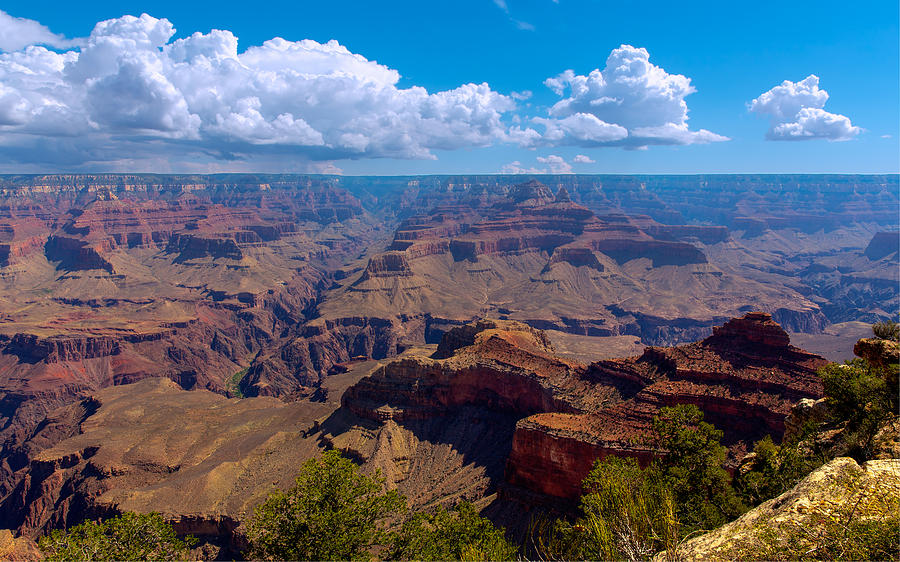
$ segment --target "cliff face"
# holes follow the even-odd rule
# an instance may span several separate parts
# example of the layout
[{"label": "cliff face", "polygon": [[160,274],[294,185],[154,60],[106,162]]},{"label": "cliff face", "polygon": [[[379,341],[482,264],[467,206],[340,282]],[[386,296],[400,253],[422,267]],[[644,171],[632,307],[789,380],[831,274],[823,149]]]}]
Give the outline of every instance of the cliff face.
[{"label": "cliff face", "polygon": [[453,415],[466,406],[521,416],[512,438],[505,479],[511,493],[518,489],[570,500],[578,498],[582,481],[596,459],[611,454],[633,456],[645,464],[656,454],[648,440],[652,418],[663,407],[686,403],[697,405],[712,422],[724,430],[733,463],[757,440],[768,433],[779,440],[792,404],[801,399],[821,396],[821,384],[814,371],[826,363],[822,358],[790,346],[787,334],[765,313],[750,313],[715,330],[714,335],[700,342],[672,348],[648,348],[642,356],[624,360],[602,361],[588,366],[558,359],[542,333],[520,323],[501,321],[484,321],[448,330],[433,358],[406,359],[388,364],[347,390],[342,399],[343,408],[356,416],[381,423],[400,423]]},{"label": "cliff face", "polygon": [[23,334],[19,333],[14,336],[5,347],[4,352],[18,356],[21,361],[32,363],[43,361],[47,363],[57,363],[63,361],[79,361],[92,358],[107,357],[118,354],[120,350],[119,341],[110,337],[96,337],[64,338],[58,337],[44,339],[32,334]]},{"label": "cliff face", "polygon": [[[590,365],[586,376],[597,384],[616,387],[623,401],[600,409],[585,409],[581,416],[538,415],[521,421],[516,429],[524,431],[519,443],[515,441],[508,465],[508,481],[552,495],[574,498],[580,493],[580,482],[588,474],[593,459],[612,454],[634,456],[646,463],[654,454],[647,444],[652,419],[660,408],[680,404],[694,404],[704,412],[705,418],[725,432],[724,443],[730,447],[730,462],[735,463],[754,441],[768,433],[779,440],[792,404],[801,399],[821,397],[821,382],[814,372],[827,363],[824,359],[790,346],[788,335],[765,313],[750,313],[741,318],[734,319],[715,329],[712,336],[700,342],[672,348],[648,348],[642,356],[624,360],[602,361]],[[547,448],[557,454],[540,457],[534,468],[534,452]],[[566,476],[553,479],[545,478],[554,471]]]},{"label": "cliff face", "polygon": [[422,324],[414,319],[400,320],[368,317],[349,317],[332,320],[316,320],[302,327],[298,335],[266,354],[257,357],[240,383],[243,394],[247,396],[283,396],[295,393],[306,394],[314,393],[327,374],[342,371],[349,362],[394,357],[404,349],[403,340],[421,340],[423,336]]},{"label": "cliff face", "polygon": [[555,413],[542,413],[523,419],[517,424],[507,465],[505,478],[510,494],[514,497],[520,494],[520,489],[574,502],[581,495],[583,479],[587,476],[596,460],[611,455],[633,457],[646,466],[656,453],[651,449],[636,442],[627,447],[616,444],[607,444],[596,439],[585,425],[585,415]]},{"label": "cliff face", "polygon": [[815,303],[790,289],[766,284],[719,267],[706,253],[735,243],[724,226],[664,225],[647,216],[616,213],[597,214],[573,201],[564,191],[556,198],[540,182],[528,182],[478,196],[447,193],[448,200],[401,223],[387,252],[371,255],[365,268],[345,273],[318,309],[324,318],[335,319],[356,315],[361,308],[378,317],[406,316],[468,321],[486,315],[525,322],[535,327],[593,336],[638,335],[644,344],[667,345],[709,336],[712,327],[753,307],[773,313],[789,330],[821,332],[828,322]]},{"label": "cliff face", "polygon": [[864,255],[871,260],[878,260],[890,255],[900,252],[900,232],[890,232],[882,231],[875,234],[864,251]]},{"label": "cliff face", "polygon": [[26,217],[14,220],[0,221],[0,267],[5,267],[22,262],[27,257],[43,250],[49,234],[49,229],[45,223],[33,217]]},{"label": "cliff face", "polygon": [[113,274],[113,266],[103,255],[112,249],[108,242],[102,241],[96,244],[90,244],[82,240],[65,236],[49,236],[45,246],[45,254],[48,260],[60,262],[60,268],[67,270],[82,270],[101,269]]},{"label": "cliff face", "polygon": [[53,528],[68,527],[90,518],[112,515],[125,511],[158,512],[181,534],[191,534],[222,547],[222,556],[236,556],[232,548],[242,539],[236,530],[244,516],[270,490],[273,482],[285,489],[296,474],[297,462],[320,453],[315,437],[307,432],[316,418],[325,415],[335,407],[315,402],[286,403],[270,398],[231,400],[207,391],[185,391],[167,379],[154,379],[98,391],[88,400],[55,410],[23,444],[16,471],[0,481],[5,486],[0,492],[0,524],[32,538]]},{"label": "cliff face", "polygon": [[[241,260],[244,256],[238,246],[239,232],[229,237],[204,237],[187,234],[176,234],[171,237],[166,248],[166,252],[179,254],[177,259],[182,260],[207,257],[216,258],[223,258],[235,260]],[[244,243],[252,243],[253,240],[247,241],[245,237]],[[261,240],[258,236],[254,234],[256,239]]]}]

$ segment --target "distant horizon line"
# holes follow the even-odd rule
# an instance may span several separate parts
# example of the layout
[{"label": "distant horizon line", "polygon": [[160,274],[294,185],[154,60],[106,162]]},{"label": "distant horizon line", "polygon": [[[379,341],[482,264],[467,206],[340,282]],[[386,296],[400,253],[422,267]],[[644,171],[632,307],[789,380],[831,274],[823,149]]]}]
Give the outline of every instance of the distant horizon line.
[{"label": "distant horizon line", "polygon": [[225,176],[284,176],[307,177],[348,178],[400,178],[477,176],[530,178],[535,177],[576,177],[595,176],[644,177],[677,176],[686,177],[699,176],[900,176],[900,171],[896,172],[714,172],[710,173],[692,172],[614,173],[610,172],[594,173],[560,173],[508,174],[492,172],[480,173],[383,174],[336,174],[289,172],[168,172],[164,173],[154,172],[40,172],[18,173],[0,173],[1,178],[56,176],[173,176],[198,176],[202,177]]}]

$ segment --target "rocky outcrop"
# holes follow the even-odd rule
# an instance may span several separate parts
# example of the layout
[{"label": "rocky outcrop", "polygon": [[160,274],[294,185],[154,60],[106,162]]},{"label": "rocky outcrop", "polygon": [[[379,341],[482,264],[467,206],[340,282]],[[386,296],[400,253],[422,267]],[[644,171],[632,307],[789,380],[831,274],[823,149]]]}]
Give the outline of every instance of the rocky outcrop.
[{"label": "rocky outcrop", "polygon": [[599,271],[604,271],[605,267],[591,249],[587,248],[563,246],[555,249],[552,254],[549,262],[545,269],[551,268],[553,264],[560,263],[567,263],[575,267],[580,267],[584,266]]},{"label": "rocky outcrop", "polygon": [[72,337],[66,338],[60,337],[44,338],[31,334],[25,334],[19,333],[14,336],[4,348],[4,352],[18,356],[20,360],[30,363],[41,361],[48,363],[57,363],[61,361],[79,361],[92,358],[107,357],[118,354],[120,350],[119,341],[110,337]]},{"label": "rocky outcrop", "polygon": [[[758,506],[734,521],[705,534],[678,545],[675,555],[678,560],[776,559],[786,556],[809,557],[813,559],[834,557],[837,553],[825,550],[829,547],[841,547],[839,543],[847,540],[842,534],[852,520],[895,525],[900,502],[900,463],[897,459],[872,461],[859,465],[853,459],[842,457],[834,460],[812,472],[792,489]],[[654,560],[666,560],[662,554]]]},{"label": "rocky outcrop", "polygon": [[587,417],[582,414],[568,414],[555,412],[538,414],[522,419],[516,426],[505,477],[507,495],[516,497],[520,489],[559,499],[563,499],[573,503],[581,493],[583,480],[593,467],[595,460],[611,455],[636,458],[642,465],[648,464],[657,453],[653,448],[635,441],[630,447],[624,448],[617,442],[606,443],[596,435],[586,423]]},{"label": "rocky outcrop", "polygon": [[41,251],[45,245],[47,240],[47,236],[34,236],[25,239],[6,243],[0,243],[0,267],[5,267],[19,262],[31,255]]},{"label": "rocky outcrop", "polygon": [[58,261],[62,269],[69,270],[82,270],[101,269],[110,273],[114,272],[113,266],[102,254],[111,251],[109,243],[102,242],[93,245],[85,241],[66,236],[55,235],[49,237],[45,245],[45,253],[48,261]]},{"label": "rocky outcrop", "polygon": [[[753,442],[767,434],[779,439],[785,430],[785,420],[797,400],[822,396],[821,382],[814,372],[827,362],[819,357],[790,346],[787,334],[765,313],[750,313],[713,330],[714,334],[701,342],[670,348],[647,348],[642,356],[624,360],[603,361],[592,364],[585,376],[596,384],[615,388],[620,402],[601,409],[582,408],[583,414],[575,416],[544,415],[525,419],[516,427],[523,429],[522,451],[515,440],[507,469],[508,480],[529,489],[572,499],[579,497],[581,481],[587,474],[594,459],[610,454],[634,456],[645,463],[653,456],[652,449],[646,445],[653,416],[663,407],[693,403],[704,412],[706,419],[725,431],[724,441],[731,451],[729,462],[735,463]],[[541,469],[531,467],[534,453],[542,448],[590,453],[579,461],[569,459],[565,463],[578,471],[550,479],[544,477],[563,468],[559,456],[536,460]]]},{"label": "rocky outcrop", "polygon": [[407,338],[410,331],[419,332],[423,329],[415,321],[403,323],[398,320],[362,317],[350,317],[313,322],[304,326],[298,335],[269,353],[257,358],[239,384],[244,396],[286,396],[295,393],[312,393],[326,375],[348,362],[371,359],[381,359],[395,356],[405,347],[402,341]]},{"label": "rocky outcrop", "polygon": [[[550,189],[542,183],[536,180],[532,180],[517,185],[510,189],[508,196],[516,204],[528,206],[538,206],[552,202],[556,199]],[[567,193],[563,199],[568,200]]]},{"label": "rocky outcrop", "polygon": [[888,368],[892,365],[897,365],[900,361],[900,342],[878,338],[865,338],[859,340],[854,346],[853,353],[857,356],[862,358],[874,365],[883,368]]},{"label": "rocky outcrop", "polygon": [[669,240],[673,241],[677,240],[692,239],[708,245],[714,244],[726,241],[729,237],[728,227],[722,226],[676,225],[662,225],[652,224],[646,228],[647,233],[656,238],[662,240]]},{"label": "rocky outcrop", "polygon": [[773,320],[770,315],[760,312],[751,312],[741,318],[733,319],[727,322],[723,326],[714,328],[712,337],[706,340],[706,344],[723,346],[732,345],[737,348],[745,346],[762,346],[772,348],[788,348],[790,344],[790,338],[781,326]]},{"label": "rocky outcrop", "polygon": [[723,429],[733,464],[761,437],[768,434],[778,440],[785,431],[785,420],[796,400],[821,397],[821,384],[815,372],[826,360],[790,346],[787,334],[765,313],[752,313],[724,324],[704,341],[673,348],[648,348],[642,356],[624,360],[601,361],[587,366],[557,358],[544,334],[518,322],[486,320],[447,330],[433,358],[410,358],[388,364],[347,390],[342,399],[343,409],[359,417],[381,423],[401,423],[452,415],[466,407],[521,416],[513,435],[504,479],[512,493],[517,489],[573,501],[580,495],[581,483],[595,460],[611,454],[636,457],[646,464],[656,453],[649,441],[652,418],[661,408],[681,404],[697,404],[708,420]]},{"label": "rocky outcrop", "polygon": [[808,397],[797,402],[792,408],[790,413],[785,419],[784,423],[785,427],[784,440],[790,440],[801,435],[804,428],[808,423],[819,424],[828,418],[829,414],[829,410],[826,398],[822,398],[815,400]]},{"label": "rocky outcrop", "polygon": [[44,558],[35,541],[27,537],[17,537],[10,529],[0,529],[0,557],[4,560],[29,561],[37,561]]},{"label": "rocky outcrop", "polygon": [[875,234],[864,251],[864,255],[871,260],[879,260],[887,256],[900,252],[900,232],[896,231],[891,232],[883,231]]},{"label": "rocky outcrop", "polygon": [[505,326],[514,326],[516,330],[526,335],[538,349],[546,353],[550,353],[554,351],[551,343],[547,337],[542,331],[518,324],[506,322],[499,322],[495,320],[486,319],[451,328],[444,333],[432,358],[437,359],[445,359],[451,357],[459,350],[465,347],[475,345],[479,335],[487,330],[495,330]]},{"label": "rocky outcrop", "polygon": [[376,277],[387,277],[410,276],[413,274],[405,252],[387,252],[389,253],[378,254],[370,259],[361,280],[364,281]]},{"label": "rocky outcrop", "polygon": [[26,258],[42,251],[47,240],[49,232],[46,224],[33,217],[23,217],[18,219],[0,223],[0,267],[4,267],[21,262]]},{"label": "rocky outcrop", "polygon": [[175,234],[170,239],[165,252],[179,254],[178,260],[184,260],[209,257],[214,259],[221,258],[236,260],[242,259],[243,255],[235,238],[231,237],[215,237]]},{"label": "rocky outcrop", "polygon": [[592,248],[613,258],[620,264],[634,259],[647,258],[651,260],[654,268],[669,265],[707,264],[707,258],[701,250],[689,243],[646,240],[608,239],[591,241]]}]

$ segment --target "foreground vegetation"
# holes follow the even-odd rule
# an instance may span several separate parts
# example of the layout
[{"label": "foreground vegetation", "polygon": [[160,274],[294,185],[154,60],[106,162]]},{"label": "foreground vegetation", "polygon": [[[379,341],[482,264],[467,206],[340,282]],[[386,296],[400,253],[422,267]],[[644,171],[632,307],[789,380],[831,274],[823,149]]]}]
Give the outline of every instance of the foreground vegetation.
[{"label": "foreground vegetation", "polygon": [[360,473],[358,466],[335,451],[326,451],[321,458],[305,462],[291,490],[274,492],[256,510],[248,525],[251,557],[272,560],[365,560],[377,555],[391,559],[418,560],[514,560],[518,551],[491,522],[479,516],[473,505],[463,502],[450,512],[440,507],[435,513],[406,514],[406,499],[395,490],[383,490],[383,479],[378,475],[370,477]]},{"label": "foreground vegetation", "polygon": [[[769,436],[756,444],[753,452],[733,477],[723,467],[727,451],[721,443],[722,432],[703,420],[703,413],[693,404],[662,409],[652,424],[656,448],[665,454],[645,468],[632,458],[609,457],[598,461],[586,479],[577,517],[537,521],[521,547],[510,542],[503,531],[481,516],[473,505],[463,502],[452,508],[410,515],[404,497],[394,490],[385,490],[383,477],[363,475],[356,464],[332,450],[305,463],[290,490],[272,492],[246,523],[249,557],[272,560],[511,560],[522,557],[555,560],[588,559],[645,560],[662,551],[675,560],[678,546],[687,538],[730,522],[747,510],[790,489],[812,471],[836,456],[849,456],[861,463],[877,456],[880,431],[897,420],[899,367],[894,361],[895,355],[883,354],[823,368],[826,413],[778,445]],[[846,497],[824,506],[812,505],[802,522],[764,526],[753,540],[734,545],[733,555],[742,559],[899,559],[900,496],[881,494],[852,471],[841,476]],[[179,539],[158,514],[140,515],[130,513],[102,522],[87,522],[66,532],[56,531],[40,540],[40,548],[50,560],[136,560],[183,559],[189,556],[193,538]],[[875,335],[890,349],[900,337],[897,324],[885,323],[874,326]]]},{"label": "foreground vegetation", "polygon": [[158,513],[140,514],[127,512],[121,515],[102,522],[87,521],[66,531],[54,531],[49,535],[40,539],[38,545],[47,560],[56,561],[110,561],[133,560],[184,560],[188,558],[190,550],[196,542],[192,537],[178,538],[173,528]]}]

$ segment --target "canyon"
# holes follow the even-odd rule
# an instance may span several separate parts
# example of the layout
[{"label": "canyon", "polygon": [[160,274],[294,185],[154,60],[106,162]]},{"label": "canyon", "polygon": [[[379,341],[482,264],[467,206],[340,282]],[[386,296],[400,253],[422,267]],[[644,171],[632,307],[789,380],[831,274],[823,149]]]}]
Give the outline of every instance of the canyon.
[{"label": "canyon", "polygon": [[[0,175],[0,498],[6,526],[33,534],[119,509],[162,510],[186,532],[232,539],[241,519],[275,482],[286,485],[303,459],[326,447],[339,447],[372,471],[378,468],[418,509],[464,497],[501,519],[520,504],[573,500],[592,459],[609,454],[631,455],[646,463],[656,453],[647,439],[650,420],[661,407],[692,402],[724,430],[732,465],[764,434],[781,435],[792,402],[822,394],[815,372],[828,359],[845,359],[873,322],[894,317],[900,305],[898,176],[475,176],[365,177],[233,174],[205,175]],[[208,495],[177,496],[185,486]],[[157,444],[154,433],[175,441]]]},{"label": "canyon", "polygon": [[594,460],[608,455],[633,456],[645,463],[661,453],[650,437],[650,422],[662,407],[682,403],[698,404],[710,420],[723,427],[733,467],[757,438],[767,434],[780,438],[792,405],[801,398],[819,398],[823,389],[814,371],[827,361],[790,345],[788,336],[766,313],[751,313],[720,326],[706,340],[670,348],[648,348],[641,356],[583,364],[557,356],[546,333],[514,320],[482,320],[448,330],[439,345],[413,348],[394,361],[367,361],[325,380],[322,396],[298,397],[288,403],[269,396],[232,400],[207,390],[186,391],[167,378],[149,378],[127,386],[112,386],[52,412],[14,452],[21,466],[6,482],[0,505],[1,525],[29,535],[124,510],[159,511],[182,533],[192,533],[213,542],[225,553],[241,547],[241,521],[274,485],[287,486],[297,466],[324,448],[337,448],[358,461],[369,474],[379,471],[419,509],[468,498],[505,521],[523,525],[529,509],[547,505],[572,505]]}]

